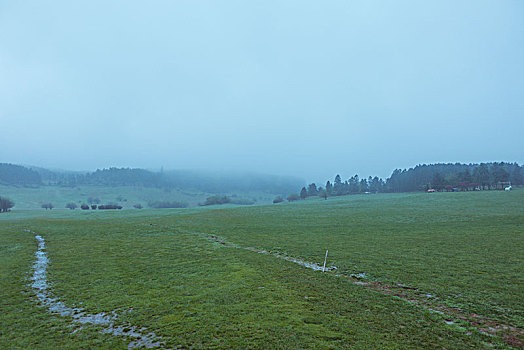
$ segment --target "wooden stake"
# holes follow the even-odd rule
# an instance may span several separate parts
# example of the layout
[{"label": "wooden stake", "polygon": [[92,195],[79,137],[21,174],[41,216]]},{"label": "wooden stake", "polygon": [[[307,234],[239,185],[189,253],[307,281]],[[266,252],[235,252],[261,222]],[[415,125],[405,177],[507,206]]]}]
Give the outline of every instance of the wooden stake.
[{"label": "wooden stake", "polygon": [[328,254],[328,250],[326,250],[325,261],[324,260],[323,270],[321,271],[325,272],[326,263]]}]

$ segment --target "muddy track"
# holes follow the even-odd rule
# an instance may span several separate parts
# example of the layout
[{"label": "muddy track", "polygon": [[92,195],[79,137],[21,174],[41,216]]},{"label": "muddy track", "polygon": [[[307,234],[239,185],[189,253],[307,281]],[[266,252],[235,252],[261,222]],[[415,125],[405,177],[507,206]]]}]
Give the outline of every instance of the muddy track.
[{"label": "muddy track", "polygon": [[[473,313],[469,313],[459,308],[448,306],[431,295],[415,287],[398,284],[390,284],[377,281],[373,281],[365,280],[365,273],[355,274],[345,274],[337,272],[337,267],[331,266],[324,271],[334,277],[343,278],[354,285],[358,285],[382,294],[394,296],[412,304],[417,305],[427,310],[441,314],[446,324],[450,325],[454,324],[458,327],[465,323],[470,326],[475,328],[482,333],[494,336],[501,337],[505,343],[513,347],[524,348],[524,329],[501,323]],[[322,271],[323,267],[319,264],[309,262],[281,253],[276,253],[265,250],[252,247],[243,247],[227,241],[224,239],[215,235],[200,233],[193,233],[226,247],[236,248],[267,255],[293,262],[307,268],[317,271]]]},{"label": "muddy track", "polygon": [[130,325],[118,325],[114,322],[118,319],[118,315],[114,312],[106,313],[90,314],[82,308],[69,307],[51,293],[47,276],[47,268],[50,260],[47,255],[44,238],[36,233],[29,230],[24,231],[34,234],[38,244],[38,249],[35,253],[36,258],[33,267],[33,273],[31,277],[31,285],[41,305],[47,308],[50,313],[71,318],[72,325],[77,327],[72,331],[72,335],[81,330],[83,325],[89,324],[102,327],[101,332],[123,337],[127,338],[132,340],[128,344],[128,349],[141,348],[164,348],[164,343],[161,337],[152,332],[148,332],[146,328]]}]

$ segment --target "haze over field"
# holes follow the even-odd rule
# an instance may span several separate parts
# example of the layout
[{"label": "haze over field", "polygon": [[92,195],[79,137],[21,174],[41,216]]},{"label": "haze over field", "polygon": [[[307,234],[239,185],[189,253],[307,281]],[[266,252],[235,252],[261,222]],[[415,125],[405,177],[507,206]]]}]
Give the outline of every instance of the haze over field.
[{"label": "haze over field", "polygon": [[340,172],[344,179],[355,174],[388,177],[393,169],[434,162],[524,161],[524,64],[524,2],[506,1],[370,2],[274,2],[154,1],[81,1],[25,2],[0,0],[0,126],[0,161],[77,170],[89,170],[113,166],[177,169],[241,170],[302,176],[309,181],[324,181]]}]

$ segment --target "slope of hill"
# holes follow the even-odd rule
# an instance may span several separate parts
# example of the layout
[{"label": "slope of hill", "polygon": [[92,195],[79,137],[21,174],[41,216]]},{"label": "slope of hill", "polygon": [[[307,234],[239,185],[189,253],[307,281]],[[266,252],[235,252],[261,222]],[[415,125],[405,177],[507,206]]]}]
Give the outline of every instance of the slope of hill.
[{"label": "slope of hill", "polygon": [[15,185],[36,186],[41,185],[42,181],[39,173],[23,166],[5,163],[0,163],[0,184],[9,185]]}]

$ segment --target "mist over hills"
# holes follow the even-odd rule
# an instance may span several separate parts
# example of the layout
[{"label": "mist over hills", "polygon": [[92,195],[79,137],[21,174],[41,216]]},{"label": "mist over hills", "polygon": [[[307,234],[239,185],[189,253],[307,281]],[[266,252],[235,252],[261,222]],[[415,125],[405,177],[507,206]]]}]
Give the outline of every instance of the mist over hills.
[{"label": "mist over hills", "polygon": [[283,194],[295,191],[305,184],[304,180],[297,177],[272,175],[255,173],[198,171],[194,170],[172,170],[156,172],[144,169],[134,168],[115,168],[101,169],[91,172],[73,172],[65,170],[51,170],[40,167],[28,167],[14,164],[0,163],[0,184],[20,186],[54,186],[73,187],[82,185],[103,186],[113,187],[118,186],[130,186],[193,190],[212,193],[260,191],[275,194]]},{"label": "mist over hills", "polygon": [[[208,193],[224,193],[257,191],[274,194],[283,194],[296,193],[306,183],[299,177],[273,175],[243,172],[220,172],[189,170],[170,170],[157,172],[138,168],[118,168],[98,169],[92,172],[75,172],[64,170],[51,170],[40,167],[28,167],[14,164],[0,163],[0,184],[10,186],[23,186],[27,187],[52,186],[73,187],[82,185],[114,187],[119,186],[151,187],[156,188],[200,191]],[[338,174],[334,180],[328,180],[324,185],[329,195],[341,195],[368,192],[407,192],[424,190],[434,186],[438,190],[459,187],[464,189],[477,187],[492,188],[503,182],[509,182],[516,186],[524,184],[522,168],[518,163],[490,162],[477,164],[447,163],[423,164],[407,169],[395,169],[389,178],[382,179],[378,177],[359,178],[358,173],[345,181]],[[320,190],[324,184],[318,184]]]}]

